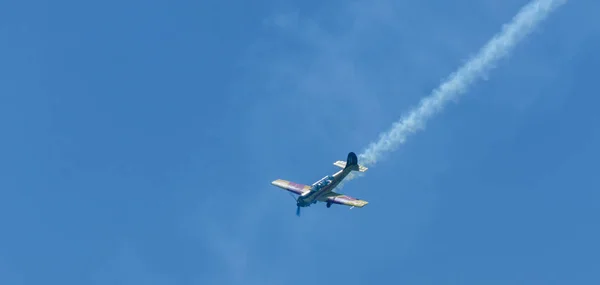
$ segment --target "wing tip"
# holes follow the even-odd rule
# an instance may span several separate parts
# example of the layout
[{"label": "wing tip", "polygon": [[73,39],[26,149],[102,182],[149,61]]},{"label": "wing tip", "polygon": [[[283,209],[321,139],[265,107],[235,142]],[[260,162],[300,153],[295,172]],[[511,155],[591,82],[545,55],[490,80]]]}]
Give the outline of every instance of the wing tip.
[{"label": "wing tip", "polygon": [[288,181],[281,179],[276,179],[271,182],[271,184],[278,187],[282,187],[285,186],[285,185]]}]

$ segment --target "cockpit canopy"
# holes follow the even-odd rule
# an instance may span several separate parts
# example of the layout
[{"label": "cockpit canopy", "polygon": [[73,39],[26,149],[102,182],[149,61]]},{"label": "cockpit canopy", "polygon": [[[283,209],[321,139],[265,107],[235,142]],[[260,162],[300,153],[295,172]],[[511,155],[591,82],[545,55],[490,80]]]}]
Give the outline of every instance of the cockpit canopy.
[{"label": "cockpit canopy", "polygon": [[333,176],[329,175],[328,175],[317,182],[313,187],[313,191],[316,191],[332,183],[334,179]]}]

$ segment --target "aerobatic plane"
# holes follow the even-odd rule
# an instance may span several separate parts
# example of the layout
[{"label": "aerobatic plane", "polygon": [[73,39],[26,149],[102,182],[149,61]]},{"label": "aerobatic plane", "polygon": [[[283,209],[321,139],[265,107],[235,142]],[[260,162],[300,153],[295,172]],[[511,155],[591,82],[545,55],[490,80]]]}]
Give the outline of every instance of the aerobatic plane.
[{"label": "aerobatic plane", "polygon": [[309,206],[318,202],[325,202],[328,209],[333,204],[337,204],[351,206],[350,210],[355,207],[363,208],[368,202],[360,199],[337,193],[333,191],[336,186],[352,171],[366,172],[367,168],[358,164],[356,153],[350,152],[347,157],[347,161],[337,161],[333,164],[343,169],[332,175],[328,175],[324,177],[310,186],[281,179],[274,180],[271,184],[295,194],[299,195],[296,199],[297,208],[296,215],[300,216],[300,208]]}]

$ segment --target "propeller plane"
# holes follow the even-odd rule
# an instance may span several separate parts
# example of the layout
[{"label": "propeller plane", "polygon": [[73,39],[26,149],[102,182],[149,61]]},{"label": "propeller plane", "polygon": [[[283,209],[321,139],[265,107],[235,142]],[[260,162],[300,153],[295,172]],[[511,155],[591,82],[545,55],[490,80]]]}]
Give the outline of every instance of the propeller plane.
[{"label": "propeller plane", "polygon": [[300,216],[300,208],[309,206],[318,202],[325,202],[327,207],[330,208],[332,204],[336,204],[348,206],[352,208],[357,207],[361,208],[369,203],[363,200],[348,196],[348,195],[337,193],[333,191],[336,186],[352,171],[365,172],[368,168],[358,164],[358,159],[355,153],[350,152],[347,157],[347,161],[337,161],[333,164],[343,169],[332,175],[328,175],[309,186],[281,179],[273,180],[271,184],[297,195],[296,201],[297,207],[296,215]]}]

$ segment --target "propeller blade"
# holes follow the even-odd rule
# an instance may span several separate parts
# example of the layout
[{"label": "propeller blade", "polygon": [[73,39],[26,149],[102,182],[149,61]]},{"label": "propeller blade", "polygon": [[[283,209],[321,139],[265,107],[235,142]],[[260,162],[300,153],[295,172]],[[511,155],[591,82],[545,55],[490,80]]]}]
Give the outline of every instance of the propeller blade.
[{"label": "propeller blade", "polygon": [[300,207],[298,206],[297,208],[296,215],[299,216],[300,216]]},{"label": "propeller blade", "polygon": [[292,193],[288,192],[289,195],[296,201],[297,201],[296,195],[295,197]]}]

